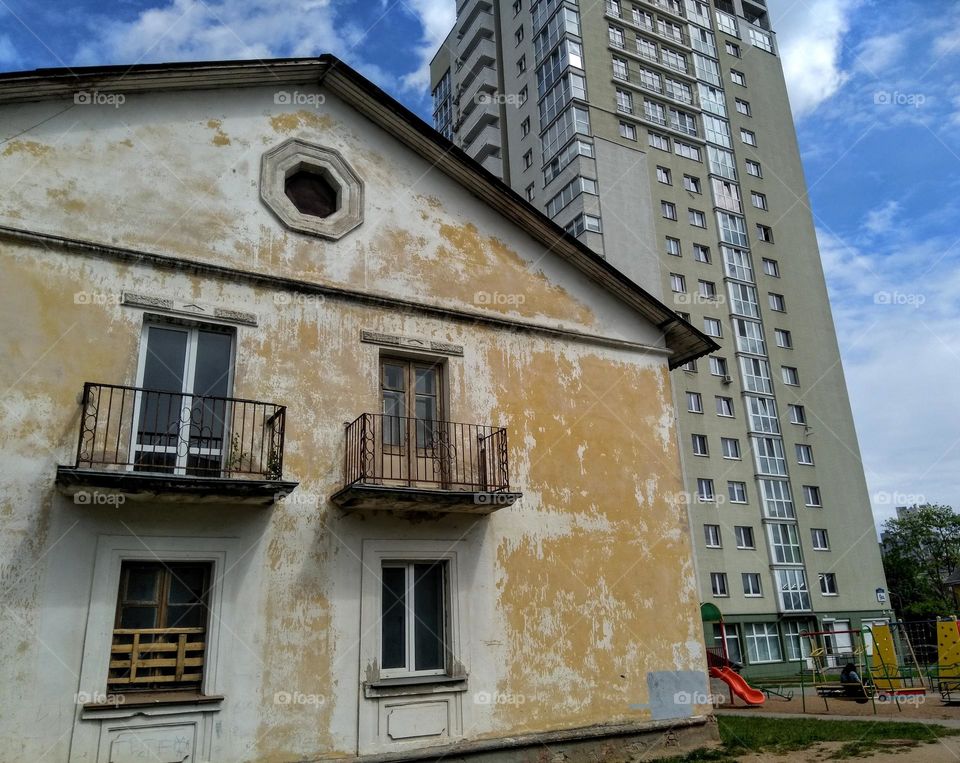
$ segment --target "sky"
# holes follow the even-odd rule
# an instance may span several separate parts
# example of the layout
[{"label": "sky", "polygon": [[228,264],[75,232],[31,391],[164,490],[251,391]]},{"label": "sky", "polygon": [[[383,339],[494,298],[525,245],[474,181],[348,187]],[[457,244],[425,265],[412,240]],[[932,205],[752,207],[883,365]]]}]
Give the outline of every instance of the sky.
[{"label": "sky", "polygon": [[[873,508],[880,523],[899,505],[928,502],[960,505],[960,382],[960,301],[960,3],[951,0],[768,0],[789,88],[832,305]],[[429,119],[428,62],[453,23],[455,0],[115,0],[0,0],[0,71],[162,61],[277,57],[335,53],[422,116]],[[828,422],[814,422],[814,438],[831,436]]]}]

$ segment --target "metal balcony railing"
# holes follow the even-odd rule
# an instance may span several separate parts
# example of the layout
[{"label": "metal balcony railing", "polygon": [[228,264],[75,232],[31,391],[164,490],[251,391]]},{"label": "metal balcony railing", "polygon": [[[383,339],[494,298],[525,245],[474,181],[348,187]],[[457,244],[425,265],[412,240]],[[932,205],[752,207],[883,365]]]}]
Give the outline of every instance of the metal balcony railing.
[{"label": "metal balcony railing", "polygon": [[346,427],[345,470],[345,486],[367,485],[475,492],[508,492],[510,488],[506,429],[498,427],[368,413],[364,413]]},{"label": "metal balcony railing", "polygon": [[218,397],[87,382],[84,386],[76,462],[76,469],[102,470],[232,479],[280,480],[282,476],[286,406],[229,397]]}]

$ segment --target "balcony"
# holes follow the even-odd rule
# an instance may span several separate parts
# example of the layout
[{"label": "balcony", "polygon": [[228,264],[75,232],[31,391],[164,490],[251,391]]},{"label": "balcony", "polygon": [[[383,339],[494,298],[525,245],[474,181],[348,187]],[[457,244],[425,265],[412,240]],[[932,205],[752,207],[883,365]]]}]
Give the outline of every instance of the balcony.
[{"label": "balcony", "polygon": [[331,497],[332,501],[345,510],[382,510],[408,512],[487,514],[513,504],[522,494],[510,490],[506,429],[498,427],[429,420],[380,414],[364,413],[345,427],[345,487]]},{"label": "balcony", "polygon": [[59,489],[80,504],[109,503],[103,496],[121,495],[130,500],[244,503],[266,505],[294,489],[298,483],[282,480],[285,420],[285,406],[236,398],[208,396],[88,382],[84,385],[76,459],[73,466],[58,466],[56,483]]}]

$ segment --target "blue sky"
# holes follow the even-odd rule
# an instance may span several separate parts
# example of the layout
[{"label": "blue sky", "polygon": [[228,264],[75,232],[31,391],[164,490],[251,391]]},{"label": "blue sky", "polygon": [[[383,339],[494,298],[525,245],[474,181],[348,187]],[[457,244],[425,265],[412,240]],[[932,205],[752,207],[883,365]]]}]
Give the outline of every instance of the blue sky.
[{"label": "blue sky", "polygon": [[[878,521],[892,514],[893,505],[926,500],[960,505],[960,337],[960,4],[950,0],[768,0],[780,45],[803,155],[867,476]],[[0,0],[0,70],[161,61],[337,54],[425,117],[428,104],[426,63],[452,23],[455,0],[357,1],[333,0],[160,0],[76,1]],[[829,422],[814,422],[814,439],[830,437]]]}]

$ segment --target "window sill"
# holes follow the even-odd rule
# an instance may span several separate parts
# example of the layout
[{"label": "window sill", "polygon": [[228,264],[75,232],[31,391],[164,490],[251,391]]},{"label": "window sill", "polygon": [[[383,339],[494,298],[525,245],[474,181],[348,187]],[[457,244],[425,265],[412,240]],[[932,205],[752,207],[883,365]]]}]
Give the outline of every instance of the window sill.
[{"label": "window sill", "polygon": [[94,717],[109,714],[113,717],[120,717],[140,714],[153,708],[169,711],[186,712],[212,711],[218,709],[224,699],[224,695],[206,695],[190,691],[181,692],[142,692],[109,695],[114,701],[95,702],[87,703],[82,706],[83,718]]},{"label": "window sill", "polygon": [[398,678],[382,679],[364,684],[364,696],[369,698],[429,694],[445,692],[467,692],[467,676],[441,676],[417,676]]}]

